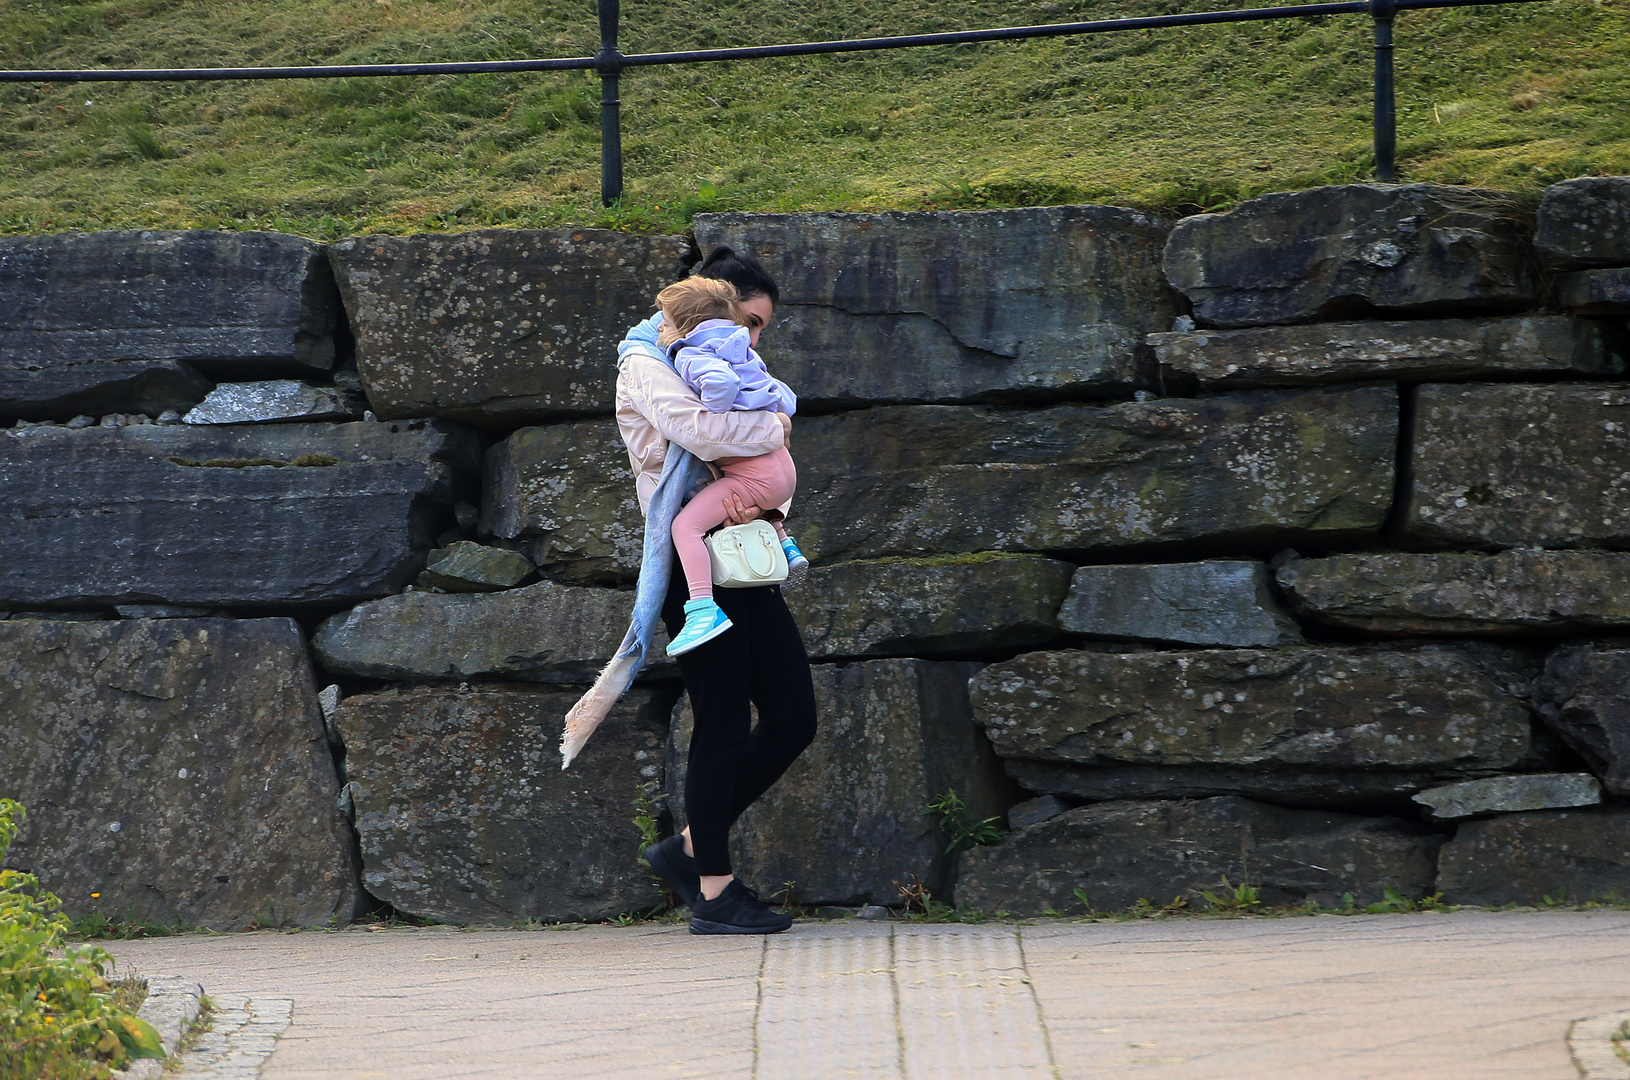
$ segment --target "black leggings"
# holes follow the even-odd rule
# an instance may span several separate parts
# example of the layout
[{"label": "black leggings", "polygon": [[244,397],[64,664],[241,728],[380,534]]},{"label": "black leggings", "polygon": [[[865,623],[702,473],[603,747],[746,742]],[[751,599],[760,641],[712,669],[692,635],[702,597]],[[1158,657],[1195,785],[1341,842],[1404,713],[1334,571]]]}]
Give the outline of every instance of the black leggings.
[{"label": "black leggings", "polygon": [[[816,711],[809,663],[800,634],[777,586],[714,589],[714,599],[734,624],[727,632],[677,658],[695,717],[685,785],[685,808],[699,874],[718,877],[732,873],[728,848],[728,832],[742,812],[770,788],[815,737]],[[682,628],[688,591],[682,574],[674,573],[662,612],[670,637]],[[758,708],[758,724],[751,727],[750,703]]]}]

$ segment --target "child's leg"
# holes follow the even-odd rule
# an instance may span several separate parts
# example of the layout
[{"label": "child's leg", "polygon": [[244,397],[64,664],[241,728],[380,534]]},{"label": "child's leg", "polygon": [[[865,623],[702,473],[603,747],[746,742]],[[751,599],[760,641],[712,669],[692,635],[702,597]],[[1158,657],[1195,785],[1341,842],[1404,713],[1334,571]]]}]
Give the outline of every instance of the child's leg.
[{"label": "child's leg", "polygon": [[676,516],[670,532],[683,569],[691,599],[712,598],[711,562],[702,536],[709,530],[725,521],[727,517],[726,500],[732,494],[737,495],[747,505],[758,505],[754,500],[755,484],[728,476],[703,488]]},{"label": "child's leg", "polygon": [[727,479],[738,480],[747,485],[752,497],[743,496],[743,501],[763,509],[772,509],[791,499],[796,488],[796,469],[788,451],[782,448],[763,455],[739,460],[722,468]]}]

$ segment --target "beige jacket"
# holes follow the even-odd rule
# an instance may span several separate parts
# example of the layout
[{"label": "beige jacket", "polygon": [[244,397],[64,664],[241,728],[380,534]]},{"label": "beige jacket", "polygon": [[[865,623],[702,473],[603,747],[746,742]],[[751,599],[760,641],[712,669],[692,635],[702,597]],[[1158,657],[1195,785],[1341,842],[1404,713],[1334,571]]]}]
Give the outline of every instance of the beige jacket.
[{"label": "beige jacket", "polygon": [[711,463],[718,458],[758,456],[779,449],[785,442],[784,428],[774,413],[758,411],[710,412],[677,373],[662,361],[635,350],[621,358],[616,386],[616,419],[635,474],[637,494],[642,514],[646,513],[661,474],[669,442],[675,442],[707,463],[714,479],[722,474]]}]

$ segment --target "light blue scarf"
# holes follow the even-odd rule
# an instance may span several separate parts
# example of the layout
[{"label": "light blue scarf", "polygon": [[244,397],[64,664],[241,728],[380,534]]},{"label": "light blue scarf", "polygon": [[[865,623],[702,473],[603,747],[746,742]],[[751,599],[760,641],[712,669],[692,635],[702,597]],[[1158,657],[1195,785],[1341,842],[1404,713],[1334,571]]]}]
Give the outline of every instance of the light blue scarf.
[{"label": "light blue scarf", "polygon": [[[650,501],[646,517],[642,554],[630,627],[614,655],[590,689],[567,714],[561,747],[564,770],[617,700],[631,687],[648,656],[669,584],[674,556],[670,529],[689,492],[707,476],[702,462],[678,444],[669,443],[660,479]],[[674,366],[657,341],[660,314],[634,327],[618,348],[619,360],[636,350]]]}]

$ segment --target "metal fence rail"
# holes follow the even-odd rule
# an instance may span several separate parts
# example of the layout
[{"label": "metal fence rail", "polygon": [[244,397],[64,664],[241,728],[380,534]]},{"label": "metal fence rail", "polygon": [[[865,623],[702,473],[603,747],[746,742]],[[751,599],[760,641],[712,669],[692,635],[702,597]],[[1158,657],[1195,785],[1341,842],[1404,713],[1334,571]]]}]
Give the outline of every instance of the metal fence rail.
[{"label": "metal fence rail", "polygon": [[1394,181],[1396,136],[1393,67],[1393,24],[1397,12],[1433,8],[1472,7],[1535,2],[1539,0],[1361,0],[1018,27],[793,44],[624,55],[618,47],[620,0],[597,0],[601,45],[594,57],[407,64],[321,65],[290,67],[0,71],[0,82],[130,82],[295,79],[595,70],[601,80],[601,132],[602,200],[607,207],[621,198],[623,187],[619,84],[623,70],[651,66],[877,51],[894,49],[1073,36],[1166,28],[1348,14],[1369,14],[1374,24],[1373,140],[1376,179]]}]

